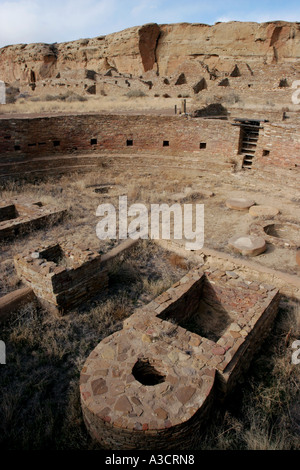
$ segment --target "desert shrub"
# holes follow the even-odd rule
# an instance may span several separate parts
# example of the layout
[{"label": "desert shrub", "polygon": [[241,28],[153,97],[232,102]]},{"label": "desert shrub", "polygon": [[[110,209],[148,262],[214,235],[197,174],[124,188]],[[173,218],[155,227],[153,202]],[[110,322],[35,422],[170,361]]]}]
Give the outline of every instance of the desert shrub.
[{"label": "desert shrub", "polygon": [[129,98],[136,98],[148,96],[141,90],[131,90],[125,95]]},{"label": "desert shrub", "polygon": [[83,102],[88,101],[88,98],[80,95],[74,94],[75,95],[71,95],[65,98],[65,101],[68,102],[78,102],[76,101]]},{"label": "desert shrub", "polygon": [[237,103],[241,101],[240,97],[237,93],[231,92],[233,93],[228,94],[228,96],[224,98],[224,101],[228,104],[233,104]]},{"label": "desert shrub", "polygon": [[80,102],[87,101],[87,98],[72,92],[68,92],[64,94],[54,95],[48,94],[43,97],[33,97],[32,96],[31,101],[35,102],[42,101],[48,102],[57,101],[70,102],[74,102],[78,101]]}]

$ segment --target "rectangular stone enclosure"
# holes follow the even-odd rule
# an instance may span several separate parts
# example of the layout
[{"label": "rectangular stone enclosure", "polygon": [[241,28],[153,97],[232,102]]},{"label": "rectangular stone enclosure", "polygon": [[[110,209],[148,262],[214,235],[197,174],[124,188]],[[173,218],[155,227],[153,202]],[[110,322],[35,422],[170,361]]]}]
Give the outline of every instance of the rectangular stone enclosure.
[{"label": "rectangular stone enclosure", "polygon": [[33,229],[44,228],[47,223],[49,224],[59,222],[67,211],[48,205],[44,205],[39,201],[34,201],[23,197],[21,198],[17,198],[10,201],[4,201],[0,203],[0,241],[12,237],[25,234]]},{"label": "rectangular stone enclosure", "polygon": [[[279,293],[276,288],[243,279],[233,273],[234,278],[221,271],[207,271],[203,273],[197,270],[189,273],[178,283],[173,286],[141,310],[131,316],[125,323],[124,328],[133,326],[146,332],[148,324],[151,330],[156,329],[161,337],[164,337],[164,330],[168,329],[171,322],[176,328],[176,334],[172,339],[175,347],[178,338],[187,350],[192,345],[199,345],[206,341],[210,346],[210,353],[204,349],[200,357],[206,364],[216,368],[219,373],[219,385],[225,394],[232,389],[243,370],[248,368],[252,357],[272,326],[275,317],[277,313],[279,300]],[[191,341],[186,341],[189,336]]]},{"label": "rectangular stone enclosure", "polygon": [[18,275],[26,284],[32,288],[37,297],[53,305],[61,312],[71,309],[77,306],[81,303],[107,288],[108,284],[108,279],[107,270],[104,266],[101,259],[101,255],[88,249],[82,249],[77,246],[72,246],[65,243],[64,245],[57,244],[41,247],[35,251],[22,254],[14,257],[15,266]]}]

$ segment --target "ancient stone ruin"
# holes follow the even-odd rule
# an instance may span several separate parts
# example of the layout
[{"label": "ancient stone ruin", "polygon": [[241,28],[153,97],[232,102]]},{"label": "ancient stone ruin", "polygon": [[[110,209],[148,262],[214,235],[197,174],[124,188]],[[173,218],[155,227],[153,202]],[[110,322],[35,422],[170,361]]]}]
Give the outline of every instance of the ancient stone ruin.
[{"label": "ancient stone ruin", "polygon": [[133,313],[124,323],[124,329],[102,340],[88,358],[81,373],[80,386],[83,413],[88,429],[104,448],[125,449],[177,449],[180,441],[180,449],[190,449],[199,429],[208,418],[210,410],[216,397],[223,398],[234,388],[242,372],[248,368],[251,358],[271,326],[277,311],[279,298],[277,289],[241,279],[236,274],[219,271],[202,271],[197,269],[190,272],[177,283],[149,304]]},{"label": "ancient stone ruin", "polygon": [[67,211],[52,207],[49,205],[44,205],[39,201],[34,201],[24,197],[10,200],[11,201],[2,201],[0,204],[0,240],[2,240],[24,234],[31,230],[43,227],[47,224],[59,222]]},{"label": "ancient stone ruin", "polygon": [[18,275],[28,287],[30,287],[38,298],[53,307],[59,312],[63,313],[75,308],[87,300],[107,289],[108,285],[108,279],[107,264],[124,251],[129,249],[135,245],[136,241],[128,240],[109,252],[105,256],[95,252],[84,246],[77,246],[71,241],[59,244],[46,245],[15,256],[14,261],[16,270]]},{"label": "ancient stone ruin", "polygon": [[[10,183],[19,183],[19,197],[6,197],[0,204],[0,237],[6,257],[1,267],[8,277],[17,276],[13,289],[4,285],[0,305],[0,322],[34,302],[41,303],[48,313],[75,315],[103,294],[110,300],[110,264],[140,242],[128,239],[119,243],[96,240],[96,226],[89,227],[100,201],[111,202],[123,194],[134,201],[152,203],[151,197],[171,203],[205,203],[208,232],[203,248],[187,253],[183,248],[186,235],[176,240],[156,240],[171,266],[170,253],[187,274],[166,290],[166,285],[150,297],[134,299],[134,307],[113,334],[106,328],[90,348],[80,375],[81,410],[88,431],[101,448],[123,450],[139,449],[170,450],[194,448],[212,414],[214,405],[228,398],[246,371],[273,324],[282,294],[291,299],[300,299],[299,269],[300,259],[299,197],[298,192],[300,143],[299,112],[292,104],[288,107],[273,105],[274,96],[291,100],[292,82],[298,69],[299,28],[296,23],[274,22],[259,24],[230,22],[213,26],[193,24],[157,25],[153,23],[105,36],[59,44],[15,45],[0,49],[0,66],[5,82],[7,103],[55,101],[71,104],[110,97],[124,97],[133,104],[131,111],[117,110],[89,112],[83,107],[80,112],[42,112],[34,114],[0,114],[0,184],[9,195]],[[43,203],[43,199],[28,197],[22,186],[48,178],[55,197],[59,192],[55,180],[61,178],[66,186],[76,181],[72,195],[73,216],[81,229],[82,244],[73,237],[72,217],[61,229],[64,234],[47,236],[47,227],[64,221],[66,207]],[[145,97],[152,99],[150,107],[137,111],[133,106]],[[82,211],[84,196],[96,204],[87,216]],[[152,260],[146,266],[134,265],[134,269],[148,274]],[[157,97],[164,102],[159,108],[151,108]],[[143,281],[150,285],[157,273],[152,273]],[[84,242],[92,231],[93,247]],[[265,104],[256,110],[255,98]],[[245,106],[245,99],[251,100],[251,106]]]}]

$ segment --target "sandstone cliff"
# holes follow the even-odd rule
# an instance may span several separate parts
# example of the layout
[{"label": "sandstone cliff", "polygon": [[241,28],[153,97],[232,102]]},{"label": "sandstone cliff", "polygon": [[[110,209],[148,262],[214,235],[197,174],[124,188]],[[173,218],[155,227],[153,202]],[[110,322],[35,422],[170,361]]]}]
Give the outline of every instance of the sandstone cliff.
[{"label": "sandstone cliff", "polygon": [[163,76],[171,76],[184,63],[190,66],[202,64],[208,72],[215,67],[221,71],[231,70],[233,65],[239,62],[250,64],[293,64],[300,60],[300,24],[280,21],[260,24],[236,22],[218,23],[212,26],[200,24],[189,24],[185,23],[166,25],[149,24],[139,27],[134,27],[110,35],[58,44],[25,44],[8,46],[0,49],[0,79],[12,84],[35,83],[40,80],[54,79],[65,72],[92,70],[98,73],[104,73],[112,67],[116,68],[119,72],[139,76],[151,71]]}]

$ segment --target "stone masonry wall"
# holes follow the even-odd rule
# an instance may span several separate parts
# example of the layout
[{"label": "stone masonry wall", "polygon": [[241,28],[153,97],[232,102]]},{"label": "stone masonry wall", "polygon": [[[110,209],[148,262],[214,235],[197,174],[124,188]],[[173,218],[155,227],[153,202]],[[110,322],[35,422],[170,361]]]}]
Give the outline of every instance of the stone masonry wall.
[{"label": "stone masonry wall", "polygon": [[82,249],[78,247],[70,245],[63,245],[63,247],[56,245],[40,247],[35,251],[31,251],[15,256],[14,260],[18,276],[30,287],[39,298],[53,305],[59,310],[63,312],[77,306],[84,300],[106,289],[108,285],[108,278],[107,269],[102,266],[101,259],[101,255],[86,248]]},{"label": "stone masonry wall", "polygon": [[0,241],[20,235],[24,235],[33,229],[37,229],[41,227],[45,227],[45,224],[57,223],[62,219],[66,212],[66,210],[62,210],[52,205],[44,205],[40,202],[26,197],[14,198],[9,201],[4,201],[0,202]]},{"label": "stone masonry wall", "polygon": [[[127,149],[129,153],[141,151],[163,151],[173,153],[185,151],[199,151],[201,142],[207,143],[206,149],[201,149],[201,154],[230,155],[236,151],[236,138],[238,131],[230,126],[230,123],[222,121],[185,118],[181,116],[157,116],[91,115],[70,115],[65,116],[19,119],[0,119],[0,145],[3,162],[5,154],[9,159],[22,155],[27,157],[67,153],[76,150],[83,152],[96,151],[123,152],[127,146],[127,140],[132,140],[133,144]],[[163,146],[163,141],[168,141],[170,146]],[[97,143],[91,143],[91,139],[97,139]]]},{"label": "stone masonry wall", "polygon": [[[132,158],[149,154],[149,165],[153,156],[181,158],[185,160],[197,161],[202,166],[220,165],[226,167],[231,159],[239,158],[240,127],[231,125],[230,121],[215,119],[192,118],[184,116],[100,115],[91,114],[87,115],[73,115],[31,118],[0,119],[0,175],[15,175],[35,171],[54,171],[63,168],[95,166],[106,154],[116,158],[121,154]],[[300,131],[294,123],[264,123],[259,136],[254,162],[254,166],[260,168],[270,165],[293,168],[299,166],[300,142]],[[127,164],[133,164],[128,159]]]},{"label": "stone masonry wall", "polygon": [[226,121],[216,120],[193,119],[181,116],[130,116],[98,115],[71,115],[51,117],[18,119],[0,119],[0,175],[5,173],[8,167],[11,172],[24,171],[34,168],[33,162],[40,169],[48,169],[49,161],[56,159],[62,155],[73,155],[63,163],[70,166],[76,165],[76,153],[97,155],[121,153],[131,155],[142,153],[151,153],[162,155],[197,155],[199,161],[206,162],[215,158],[222,162],[236,155],[238,148],[239,130]]},{"label": "stone masonry wall", "polygon": [[284,123],[263,123],[263,129],[260,130],[255,157],[255,166],[259,166],[263,167],[266,165],[272,165],[291,168],[300,167],[300,127],[294,124]]}]

